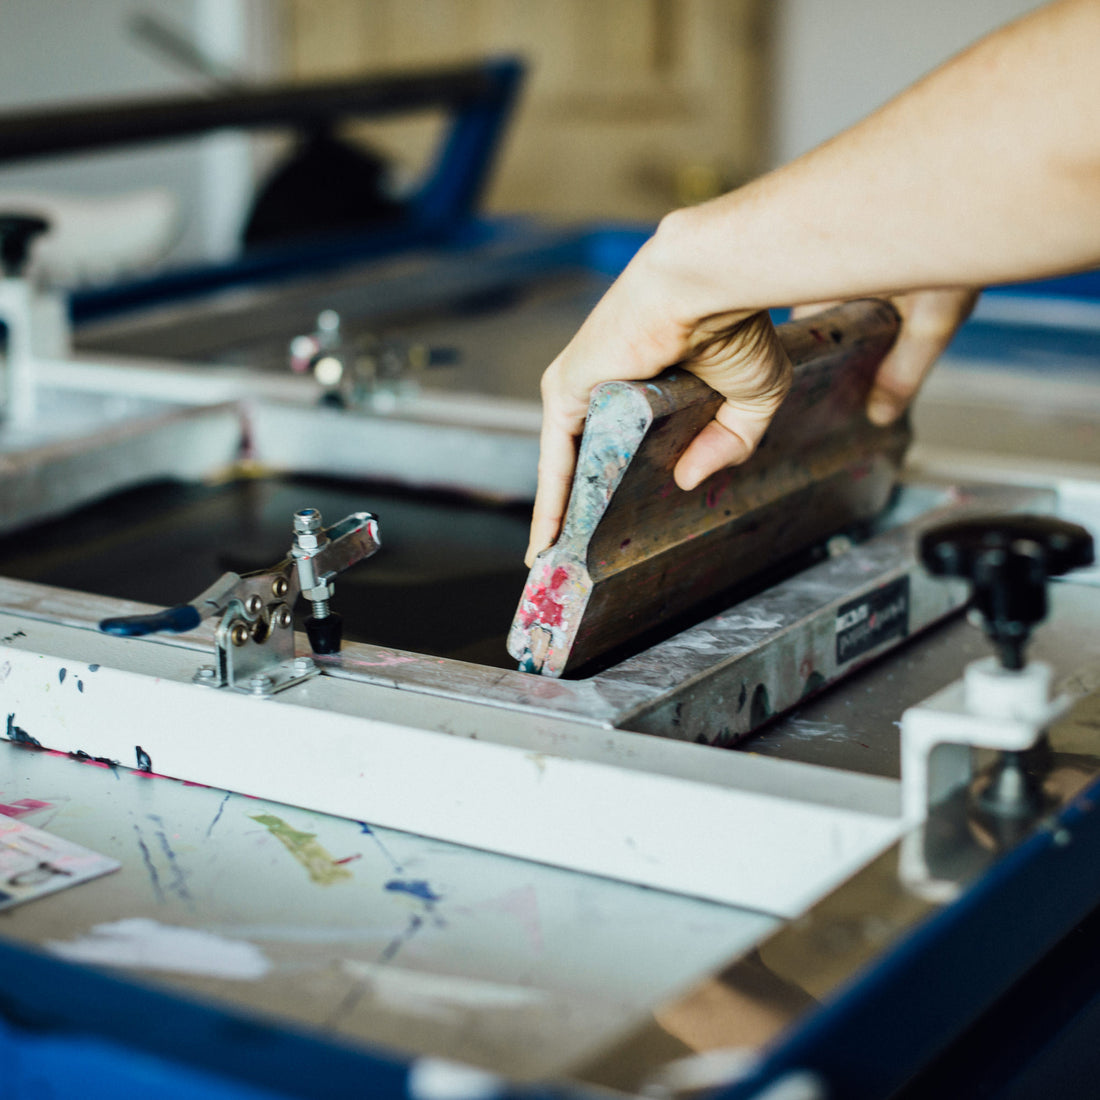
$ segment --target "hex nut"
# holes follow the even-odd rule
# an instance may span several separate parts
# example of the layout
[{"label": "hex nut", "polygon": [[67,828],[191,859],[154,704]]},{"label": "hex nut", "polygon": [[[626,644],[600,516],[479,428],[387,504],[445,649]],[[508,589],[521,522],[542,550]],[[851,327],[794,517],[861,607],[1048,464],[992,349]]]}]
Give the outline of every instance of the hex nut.
[{"label": "hex nut", "polygon": [[293,520],[293,529],[296,534],[314,534],[320,531],[322,526],[322,515],[317,509],[309,508],[295,513]]}]

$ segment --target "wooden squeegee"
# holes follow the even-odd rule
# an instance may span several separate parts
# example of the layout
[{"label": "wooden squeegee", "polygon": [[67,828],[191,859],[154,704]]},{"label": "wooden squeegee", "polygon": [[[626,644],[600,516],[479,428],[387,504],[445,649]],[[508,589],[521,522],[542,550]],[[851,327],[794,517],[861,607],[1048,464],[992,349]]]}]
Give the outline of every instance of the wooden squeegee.
[{"label": "wooden squeegee", "polygon": [[508,639],[508,650],[524,670],[557,677],[618,651],[633,639],[843,529],[877,514],[889,500],[911,435],[905,422],[878,428],[867,419],[864,407],[876,370],[896,337],[900,320],[890,304],[876,300],[860,300],[779,327],[778,333],[795,367],[792,388],[752,458],[743,465],[718,472],[691,491],[681,491],[673,482],[672,469],[690,441],[712,418],[723,398],[689,371],[673,368],[651,382],[608,382],[594,389],[580,446],[570,499],[558,542],[538,556],[529,574]]}]

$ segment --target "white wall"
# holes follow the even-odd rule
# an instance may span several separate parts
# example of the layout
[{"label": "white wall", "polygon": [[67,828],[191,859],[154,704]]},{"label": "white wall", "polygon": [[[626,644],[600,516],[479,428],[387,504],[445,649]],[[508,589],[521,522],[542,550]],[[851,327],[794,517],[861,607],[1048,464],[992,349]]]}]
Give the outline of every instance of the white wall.
[{"label": "white wall", "polygon": [[854,122],[981,35],[1041,5],[1037,0],[777,0],[776,69],[772,161],[778,165],[814,146]]}]

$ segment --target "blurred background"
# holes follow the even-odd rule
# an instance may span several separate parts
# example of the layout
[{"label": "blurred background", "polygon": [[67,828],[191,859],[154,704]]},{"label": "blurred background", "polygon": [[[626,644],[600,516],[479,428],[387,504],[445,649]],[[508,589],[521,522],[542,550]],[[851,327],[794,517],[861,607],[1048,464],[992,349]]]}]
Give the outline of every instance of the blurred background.
[{"label": "blurred background", "polygon": [[[485,204],[490,212],[524,212],[564,220],[612,219],[651,222],[675,206],[708,198],[800,153],[853,121],[979,35],[1037,5],[1033,0],[927,0],[919,4],[897,0],[463,0],[90,0],[7,0],[0,8],[0,37],[5,45],[0,85],[0,111],[170,93],[208,93],[273,82],[344,78],[507,54],[519,54],[529,66],[521,101],[505,139]],[[179,215],[172,259],[220,259],[233,255],[251,194],[285,148],[279,135],[226,133],[129,150],[0,166],[0,192],[99,196],[143,188],[170,188],[178,199]],[[441,120],[428,116],[350,125],[352,136],[366,139],[390,161],[387,178],[394,189],[413,176],[431,147]]]}]

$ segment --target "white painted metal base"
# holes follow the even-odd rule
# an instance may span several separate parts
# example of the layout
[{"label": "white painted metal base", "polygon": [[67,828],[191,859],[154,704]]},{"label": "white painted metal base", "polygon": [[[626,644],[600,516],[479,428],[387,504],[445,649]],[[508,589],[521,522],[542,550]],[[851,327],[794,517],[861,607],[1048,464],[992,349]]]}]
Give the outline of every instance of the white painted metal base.
[{"label": "white painted metal base", "polygon": [[115,638],[54,623],[0,616],[0,680],[10,739],[32,738],[43,747],[92,755],[133,767],[147,761],[154,772],[493,851],[789,917],[796,915],[884,849],[900,832],[897,783],[882,779],[518,713],[479,722],[480,709],[401,691],[402,723],[381,719],[375,701],[395,694],[368,684],[322,676],[264,700],[191,684],[199,653],[162,641]]}]

